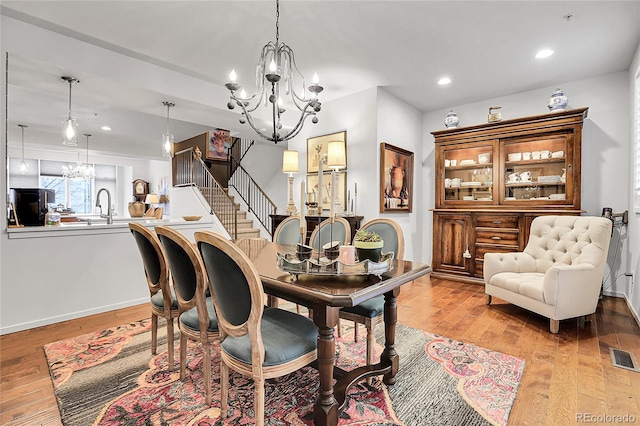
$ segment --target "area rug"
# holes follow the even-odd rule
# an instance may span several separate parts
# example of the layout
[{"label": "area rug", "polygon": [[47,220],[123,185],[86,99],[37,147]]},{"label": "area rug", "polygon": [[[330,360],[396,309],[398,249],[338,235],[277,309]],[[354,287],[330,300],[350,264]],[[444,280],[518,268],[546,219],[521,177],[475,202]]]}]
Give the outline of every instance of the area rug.
[{"label": "area rug", "polygon": [[[108,425],[253,425],[253,382],[232,371],[230,376],[229,417],[220,424],[219,399],[220,387],[218,345],[212,343],[213,407],[205,404],[201,346],[194,343],[189,344],[187,358],[187,377],[184,383],[179,380],[179,346],[176,342],[174,371],[169,371],[163,323],[159,328],[159,353],[154,357],[150,352],[150,320],[145,320],[48,344],[44,348],[51,374],[63,424],[67,426]],[[397,325],[396,347],[400,357],[400,367],[395,385],[388,387],[376,379],[370,386],[364,381],[350,389],[347,409],[340,416],[341,425],[501,425],[506,425],[524,367],[524,360],[403,326]],[[308,367],[283,377],[266,381],[265,425],[313,425],[313,408],[318,386],[317,370]],[[344,332],[341,338],[336,338],[337,365],[345,369],[351,369],[364,363],[365,342],[354,343],[352,334]],[[382,339],[383,327],[377,327],[378,340]]]}]

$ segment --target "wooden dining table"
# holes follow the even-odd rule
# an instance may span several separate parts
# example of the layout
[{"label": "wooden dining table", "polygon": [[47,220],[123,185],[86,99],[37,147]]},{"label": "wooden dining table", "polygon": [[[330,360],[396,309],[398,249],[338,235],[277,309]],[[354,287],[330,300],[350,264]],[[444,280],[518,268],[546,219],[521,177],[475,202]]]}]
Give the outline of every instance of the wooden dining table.
[{"label": "wooden dining table", "polygon": [[[399,357],[395,348],[395,334],[397,318],[397,309],[396,298],[400,291],[400,286],[430,272],[430,267],[426,264],[404,260],[394,260],[392,269],[380,276],[372,275],[318,275],[302,274],[294,276],[277,268],[277,252],[281,253],[294,251],[296,247],[271,242],[249,254],[261,277],[265,292],[271,297],[282,298],[307,307],[312,310],[312,318],[318,329],[317,366],[319,373],[319,392],[314,409],[314,425],[336,425],[340,414],[346,405],[346,396],[349,388],[358,381],[371,376],[383,375],[383,382],[388,385],[394,384],[399,365]],[[336,356],[335,328],[338,324],[339,310],[344,307],[354,306],[380,295],[384,295],[385,347],[377,364],[359,367],[350,371],[345,371],[335,366]],[[335,386],[332,381],[337,380]]]}]

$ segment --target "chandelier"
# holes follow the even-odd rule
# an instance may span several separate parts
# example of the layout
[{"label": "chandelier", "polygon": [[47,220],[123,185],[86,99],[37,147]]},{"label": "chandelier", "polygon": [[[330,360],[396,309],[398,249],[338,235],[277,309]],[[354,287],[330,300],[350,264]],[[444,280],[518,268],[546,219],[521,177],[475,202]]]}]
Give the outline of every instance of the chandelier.
[{"label": "chandelier", "polygon": [[69,85],[69,100],[68,115],[63,121],[62,131],[63,137],[62,144],[68,146],[77,146],[77,130],[78,124],[77,119],[71,116],[71,97],[72,85],[79,83],[80,81],[73,77],[64,76],[60,78],[66,81]]},{"label": "chandelier", "polygon": [[[312,120],[314,124],[319,121],[315,114],[321,110],[321,104],[316,97],[324,88],[318,84],[318,75],[314,74],[312,85],[307,88],[304,79],[296,64],[293,50],[279,40],[279,1],[276,0],[276,42],[270,41],[263,47],[256,70],[256,91],[249,97],[240,84],[236,82],[237,76],[234,68],[229,75],[230,82],[224,85],[230,92],[230,100],[226,106],[232,111],[237,104],[242,110],[240,124],[248,123],[253,130],[263,138],[273,142],[286,141],[294,137],[300,132],[307,117],[313,116]],[[283,105],[281,94],[289,97],[301,114],[296,125],[284,133],[281,121],[281,116],[286,111]],[[265,133],[258,128],[251,114],[261,105],[266,107],[271,103],[272,125],[271,134]],[[300,87],[296,86],[296,77],[301,80]]]},{"label": "chandelier", "polygon": [[87,141],[86,152],[86,162],[87,163],[83,164],[80,159],[80,152],[78,152],[78,159],[77,163],[75,167],[69,166],[63,166],[63,177],[68,178],[75,179],[79,179],[90,180],[94,178],[95,174],[94,168],[89,163],[89,140],[90,134],[85,133],[84,136],[86,136]]}]

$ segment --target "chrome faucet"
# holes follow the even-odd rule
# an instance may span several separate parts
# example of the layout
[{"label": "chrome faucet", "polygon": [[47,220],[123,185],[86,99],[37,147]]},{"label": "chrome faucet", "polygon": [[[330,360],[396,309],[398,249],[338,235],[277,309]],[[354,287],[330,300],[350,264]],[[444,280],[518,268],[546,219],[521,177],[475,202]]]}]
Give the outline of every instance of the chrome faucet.
[{"label": "chrome faucet", "polygon": [[[100,188],[96,196],[96,207],[100,207],[100,217],[105,218],[107,218],[107,224],[112,224],[113,222],[113,213],[111,207],[111,195],[108,189],[104,188]],[[107,193],[108,200],[108,204],[107,213],[105,216],[102,212],[102,208],[100,202],[100,196],[103,191]]]}]

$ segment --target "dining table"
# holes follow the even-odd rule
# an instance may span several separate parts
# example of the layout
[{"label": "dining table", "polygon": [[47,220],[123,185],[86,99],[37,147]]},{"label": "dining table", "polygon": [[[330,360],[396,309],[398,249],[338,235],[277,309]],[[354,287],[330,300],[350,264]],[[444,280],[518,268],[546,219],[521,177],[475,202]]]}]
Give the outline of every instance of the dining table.
[{"label": "dining table", "polygon": [[[380,275],[368,274],[292,274],[277,267],[277,253],[291,253],[296,247],[272,242],[253,250],[250,256],[262,280],[264,291],[271,299],[280,298],[308,307],[311,312],[311,317],[318,329],[317,352],[316,367],[319,373],[319,391],[314,408],[314,425],[337,425],[340,414],[346,406],[348,389],[353,385],[365,378],[382,375],[384,384],[391,385],[395,383],[400,361],[395,346],[395,334],[397,319],[397,298],[401,286],[431,272],[430,267],[423,263],[399,259],[391,260],[390,269]],[[355,306],[379,295],[384,295],[384,328],[385,344],[379,360],[376,364],[362,366],[349,371],[345,371],[336,366],[336,351],[335,328],[338,324],[339,312],[341,308]]]}]

